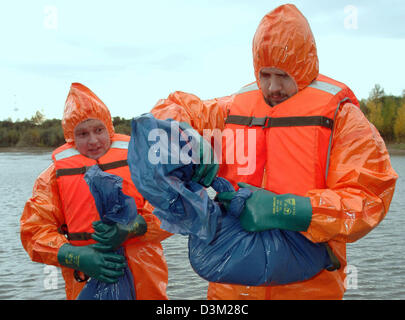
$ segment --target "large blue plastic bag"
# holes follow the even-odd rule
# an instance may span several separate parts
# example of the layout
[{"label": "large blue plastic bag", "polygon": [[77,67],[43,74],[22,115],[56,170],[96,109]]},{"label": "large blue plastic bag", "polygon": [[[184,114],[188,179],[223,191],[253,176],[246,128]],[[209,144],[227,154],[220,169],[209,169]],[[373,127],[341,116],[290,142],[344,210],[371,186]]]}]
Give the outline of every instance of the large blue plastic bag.
[{"label": "large blue plastic bag", "polygon": [[[263,232],[246,232],[241,226],[238,218],[243,208],[242,200],[248,196],[239,198],[240,211],[236,208],[230,208],[224,215],[222,220],[218,221],[220,225],[217,235],[208,245],[192,234],[189,237],[189,261],[195,272],[205,279],[212,282],[233,283],[244,285],[280,285],[309,279],[325,268],[331,266],[328,254],[323,244],[314,244],[298,232],[275,229]],[[230,192],[235,190],[230,182],[222,178],[215,178],[212,187],[218,192]],[[248,189],[241,188],[238,193],[245,191],[245,195],[252,192]],[[232,215],[228,213],[233,210]]]},{"label": "large blue plastic bag", "polygon": [[[162,222],[161,227],[168,231],[189,236],[189,261],[195,272],[204,279],[213,282],[248,285],[278,285],[307,280],[332,265],[324,244],[314,244],[298,232],[278,230],[272,230],[256,233],[246,232],[241,226],[237,215],[228,214],[214,201],[209,198],[205,188],[191,179],[195,163],[178,163],[176,153],[186,145],[187,141],[172,128],[177,124],[172,120],[157,120],[150,114],[145,114],[132,120],[132,131],[128,154],[128,161],[132,179],[137,189],[155,208],[154,213]],[[234,191],[232,186],[226,179],[216,178],[213,185],[217,192]],[[155,162],[163,153],[165,162]],[[175,159],[174,163],[170,163],[170,159]]]},{"label": "large blue plastic bag", "polygon": [[[95,200],[96,206],[102,222],[108,224],[118,223],[127,224],[137,216],[137,211],[134,199],[122,193],[122,178],[102,171],[96,164],[88,170],[85,175],[85,179]],[[136,298],[132,273],[127,265],[124,271],[124,275],[119,278],[118,282],[112,284],[103,282],[93,278],[88,281],[77,298],[79,300],[135,300]],[[122,246],[113,252],[124,255],[124,248]]]}]

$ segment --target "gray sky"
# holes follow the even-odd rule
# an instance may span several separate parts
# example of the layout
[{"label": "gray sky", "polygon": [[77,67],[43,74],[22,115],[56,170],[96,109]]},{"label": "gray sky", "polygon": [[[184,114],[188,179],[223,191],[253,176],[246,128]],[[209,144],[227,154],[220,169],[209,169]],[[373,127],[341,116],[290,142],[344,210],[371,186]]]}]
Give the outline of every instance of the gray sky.
[{"label": "gray sky", "polygon": [[[0,75],[0,121],[10,117],[14,120],[29,118],[39,109],[48,118],[61,118],[66,97],[72,82],[81,82],[95,92],[108,106],[113,116],[129,118],[149,111],[158,100],[177,90],[191,92],[204,99],[212,98],[231,94],[247,83],[254,81],[251,49],[252,37],[263,15],[286,1],[238,0],[187,0],[156,1],[119,0],[115,1],[91,0],[17,0],[13,1],[2,1],[0,7]],[[405,2],[401,0],[379,1],[335,1],[303,0],[288,2],[295,4],[308,19],[317,42],[321,73],[346,83],[357,95],[359,99],[368,97],[369,93],[376,83],[380,84],[388,94],[400,95],[405,87],[404,75],[405,71]]]}]

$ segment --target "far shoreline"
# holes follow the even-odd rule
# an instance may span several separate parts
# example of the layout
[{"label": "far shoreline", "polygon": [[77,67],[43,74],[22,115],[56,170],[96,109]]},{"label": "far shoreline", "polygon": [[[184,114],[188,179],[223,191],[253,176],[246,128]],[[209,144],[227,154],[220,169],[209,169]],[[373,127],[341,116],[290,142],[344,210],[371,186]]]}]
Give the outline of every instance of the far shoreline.
[{"label": "far shoreline", "polygon": [[57,148],[47,147],[19,147],[13,146],[15,147],[0,147],[0,153],[43,153],[52,152],[52,151]]},{"label": "far shoreline", "polygon": [[386,143],[387,149],[390,155],[405,155],[405,143]]}]

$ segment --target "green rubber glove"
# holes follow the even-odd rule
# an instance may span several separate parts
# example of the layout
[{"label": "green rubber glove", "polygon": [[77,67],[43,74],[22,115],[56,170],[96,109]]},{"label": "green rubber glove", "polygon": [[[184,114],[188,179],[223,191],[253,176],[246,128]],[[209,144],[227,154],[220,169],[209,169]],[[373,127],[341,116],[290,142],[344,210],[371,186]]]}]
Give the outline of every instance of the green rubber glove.
[{"label": "green rubber glove", "polygon": [[80,271],[89,276],[103,282],[110,283],[115,283],[124,273],[123,269],[126,268],[125,257],[121,255],[113,253],[105,253],[97,251],[92,246],[94,245],[80,246],[75,246],[68,244],[64,244],[58,251],[57,259],[61,265]]},{"label": "green rubber glove", "polygon": [[93,227],[95,231],[92,235],[93,239],[99,243],[94,244],[94,249],[105,252],[114,250],[121,246],[125,241],[131,238],[145,234],[147,230],[147,225],[145,220],[142,216],[138,214],[136,218],[131,222],[127,226],[119,223],[111,224],[104,224],[101,220],[93,222]]},{"label": "green rubber glove", "polygon": [[215,163],[215,159],[214,154],[212,147],[209,142],[205,140],[202,136],[187,123],[182,121],[179,126],[183,131],[187,130],[188,133],[199,140],[199,148],[200,146],[199,155],[199,161],[191,181],[197,182],[207,187],[211,185],[216,176],[219,169],[219,164]]},{"label": "green rubber glove", "polygon": [[279,229],[295,231],[307,231],[312,217],[312,207],[309,198],[290,194],[277,195],[264,189],[258,188],[245,183],[238,183],[240,188],[246,188],[252,190],[252,195],[246,200],[244,208],[239,218],[242,226],[246,231],[255,232],[263,231],[273,229]]}]

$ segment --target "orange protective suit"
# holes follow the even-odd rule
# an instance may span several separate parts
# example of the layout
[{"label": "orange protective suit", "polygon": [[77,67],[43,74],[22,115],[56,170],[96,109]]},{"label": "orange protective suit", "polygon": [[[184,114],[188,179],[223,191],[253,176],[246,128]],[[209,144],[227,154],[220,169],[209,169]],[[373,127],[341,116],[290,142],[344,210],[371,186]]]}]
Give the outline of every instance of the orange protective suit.
[{"label": "orange protective suit", "polygon": [[[33,261],[62,267],[62,274],[65,280],[67,299],[75,299],[85,284],[77,282],[74,278],[72,269],[59,265],[57,255],[59,248],[64,244],[69,242],[63,234],[59,233],[58,229],[67,222],[63,202],[57,181],[55,164],[53,163],[37,178],[33,190],[33,195],[26,203],[21,220],[21,240],[23,246]],[[167,265],[163,254],[163,250],[160,242],[172,234],[160,229],[160,222],[152,213],[153,207],[139,195],[132,184],[129,194],[135,198],[138,211],[144,218],[147,224],[147,232],[127,246],[125,250],[129,266],[134,276],[136,295],[137,299],[167,299],[166,290],[168,279]],[[62,125],[67,143],[65,148],[74,146],[74,129],[77,124],[89,118],[98,119],[104,123],[113,141],[119,136],[129,142],[129,138],[115,134],[109,111],[100,99],[86,87],[74,82],[67,98]],[[125,177],[130,175],[128,167],[120,169]],[[98,217],[98,213],[93,212],[91,217]],[[97,161],[89,159],[89,163]]]},{"label": "orange protective suit", "polygon": [[[333,118],[334,123],[328,156],[328,162],[319,162],[319,168],[328,164],[327,175],[322,183],[324,187],[304,190],[300,195],[309,197],[312,205],[312,218],[309,228],[303,234],[313,242],[329,242],[344,268],[346,264],[346,243],[355,241],[364,236],[379,224],[387,213],[394,192],[397,175],[391,166],[389,156],[384,143],[377,130],[364,116],[356,105],[345,100],[336,102],[336,113]],[[246,108],[246,116],[264,117],[276,113],[284,117],[297,116],[288,112],[297,112],[301,96],[307,99],[301,106],[311,108],[308,96],[312,92],[318,92],[312,98],[318,102],[323,91],[303,90],[309,86],[317,87],[319,83],[314,84],[316,79],[335,84],[321,89],[329,91],[338,83],[319,74],[315,41],[307,21],[294,5],[284,5],[274,10],[264,17],[258,28],[253,41],[253,56],[257,87],[260,88],[258,73],[262,67],[275,67],[288,73],[296,82],[299,92],[288,100],[267,111],[263,107],[263,98],[253,92],[251,105],[239,106],[239,110]],[[208,299],[342,299],[345,289],[344,284],[345,274],[343,269],[334,272],[324,271],[310,280],[281,286],[269,287],[255,287],[210,283],[208,290]],[[155,117],[162,119],[172,118],[179,121],[186,121],[202,134],[204,129],[225,129],[227,116],[238,108],[237,101],[241,101],[240,94],[250,90],[248,85],[237,94],[204,102],[194,95],[182,92],[174,92],[166,99],[159,101],[152,111]],[[280,150],[276,157],[281,161],[289,157],[297,156],[298,145],[291,142],[291,148],[279,147],[276,143],[284,143],[286,139],[281,136],[279,140],[275,139],[266,146],[268,150]],[[277,172],[274,176],[280,184],[272,187],[287,193],[295,193],[299,188],[288,187],[299,178],[287,174],[284,178]],[[262,162],[273,163],[272,153],[268,152]],[[271,171],[262,176],[272,179]],[[263,181],[261,186],[269,188],[270,184]],[[270,149],[273,142],[274,149]]]}]

